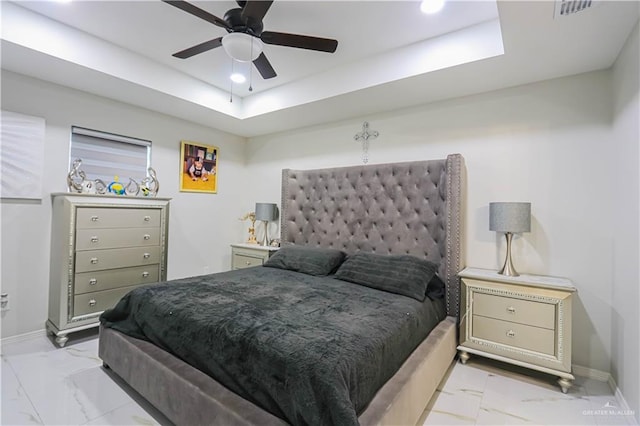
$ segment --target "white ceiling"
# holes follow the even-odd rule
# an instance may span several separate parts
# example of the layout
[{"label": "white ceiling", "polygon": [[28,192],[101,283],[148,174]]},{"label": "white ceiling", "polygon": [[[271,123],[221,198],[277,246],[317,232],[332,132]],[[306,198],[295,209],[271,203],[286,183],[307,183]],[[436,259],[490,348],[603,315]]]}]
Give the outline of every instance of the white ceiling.
[{"label": "white ceiling", "polygon": [[[231,61],[221,47],[181,61],[170,54],[225,34],[225,30],[160,1],[74,1],[68,4],[49,1],[2,2],[2,68],[180,117],[243,136],[253,136],[374,113],[531,82],[610,67],[639,17],[638,1],[598,2],[591,9],[554,20],[554,2],[542,1],[449,0],[438,15],[423,15],[417,1],[275,1],[264,19],[265,30],[303,34],[338,39],[339,45],[335,54],[269,45],[264,50],[279,77],[265,81],[253,69],[252,92],[247,91],[249,83],[230,85]],[[238,7],[234,1],[198,1],[192,3],[221,18],[229,8]],[[233,102],[228,102],[233,89]]]}]

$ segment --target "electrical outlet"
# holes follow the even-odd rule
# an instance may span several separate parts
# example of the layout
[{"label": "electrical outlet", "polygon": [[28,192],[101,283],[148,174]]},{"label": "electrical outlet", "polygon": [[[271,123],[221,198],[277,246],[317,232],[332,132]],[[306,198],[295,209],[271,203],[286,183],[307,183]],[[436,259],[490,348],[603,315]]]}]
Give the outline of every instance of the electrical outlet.
[{"label": "electrical outlet", "polygon": [[3,311],[8,311],[10,310],[9,305],[9,294],[7,293],[4,293],[0,294],[0,311],[5,312]]},{"label": "electrical outlet", "polygon": [[204,274],[209,274],[209,268],[208,266],[204,266],[203,271]]}]

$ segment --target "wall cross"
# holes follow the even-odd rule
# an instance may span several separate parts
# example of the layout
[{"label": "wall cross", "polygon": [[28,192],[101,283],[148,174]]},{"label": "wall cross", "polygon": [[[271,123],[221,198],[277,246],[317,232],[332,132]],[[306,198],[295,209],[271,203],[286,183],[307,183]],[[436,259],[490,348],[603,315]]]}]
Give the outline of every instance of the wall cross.
[{"label": "wall cross", "polygon": [[364,164],[368,163],[369,139],[374,139],[379,136],[379,132],[374,130],[372,131],[369,130],[369,123],[365,121],[363,124],[362,132],[357,133],[354,137],[355,140],[362,142],[362,160]]}]

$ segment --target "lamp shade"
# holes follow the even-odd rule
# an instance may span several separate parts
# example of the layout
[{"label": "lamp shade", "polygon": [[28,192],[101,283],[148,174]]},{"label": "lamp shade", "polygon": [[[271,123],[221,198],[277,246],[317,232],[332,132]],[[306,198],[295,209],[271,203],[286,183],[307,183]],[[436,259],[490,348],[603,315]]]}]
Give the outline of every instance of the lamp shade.
[{"label": "lamp shade", "polygon": [[490,205],[490,231],[517,233],[530,232],[531,222],[531,203],[525,202],[492,202]]},{"label": "lamp shade", "polygon": [[222,38],[222,43],[223,47],[229,56],[238,61],[243,62],[247,62],[255,60],[263,51],[263,43],[260,39],[244,33],[236,32],[232,32]]},{"label": "lamp shade", "polygon": [[267,221],[274,221],[277,217],[277,205],[272,203],[256,203],[255,210],[256,220]]}]

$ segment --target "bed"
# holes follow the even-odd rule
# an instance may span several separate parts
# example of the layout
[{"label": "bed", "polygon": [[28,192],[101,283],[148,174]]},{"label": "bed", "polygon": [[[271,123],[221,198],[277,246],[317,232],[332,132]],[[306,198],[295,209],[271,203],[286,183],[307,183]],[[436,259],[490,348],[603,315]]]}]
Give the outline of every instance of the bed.
[{"label": "bed", "polygon": [[[176,424],[264,425],[269,424],[416,424],[456,353],[460,282],[457,274],[464,266],[460,239],[464,173],[463,158],[457,153],[440,160],[309,170],[282,170],[281,249],[272,265],[161,283],[130,293],[103,319],[99,340],[99,356],[108,367]],[[372,282],[385,286],[402,273],[384,278],[387,260],[409,262],[399,270],[408,271],[430,265],[444,283],[443,298],[419,297],[424,285],[408,295],[366,283],[359,285],[357,270],[374,271]],[[305,352],[304,359],[283,362],[277,355],[283,352]],[[322,260],[319,274],[309,272],[307,257],[299,258],[300,254]],[[268,389],[255,387],[256,376],[267,375],[275,382]],[[186,319],[203,318],[204,327],[195,331]],[[191,300],[193,311],[187,312],[177,299]],[[218,354],[230,346],[239,346],[234,354]],[[280,319],[282,310],[295,315],[294,320]],[[342,365],[353,352],[355,367]],[[261,343],[251,350],[243,346],[249,341]],[[181,338],[191,334],[198,338],[187,343]],[[378,344],[382,349],[379,355],[369,350]],[[335,253],[343,253],[347,259],[334,260]],[[199,345],[210,352],[197,355]],[[208,302],[208,291],[215,292],[215,298]],[[207,327],[217,315],[215,329]],[[282,398],[280,390],[294,393]],[[311,272],[319,264],[311,262]]]}]

